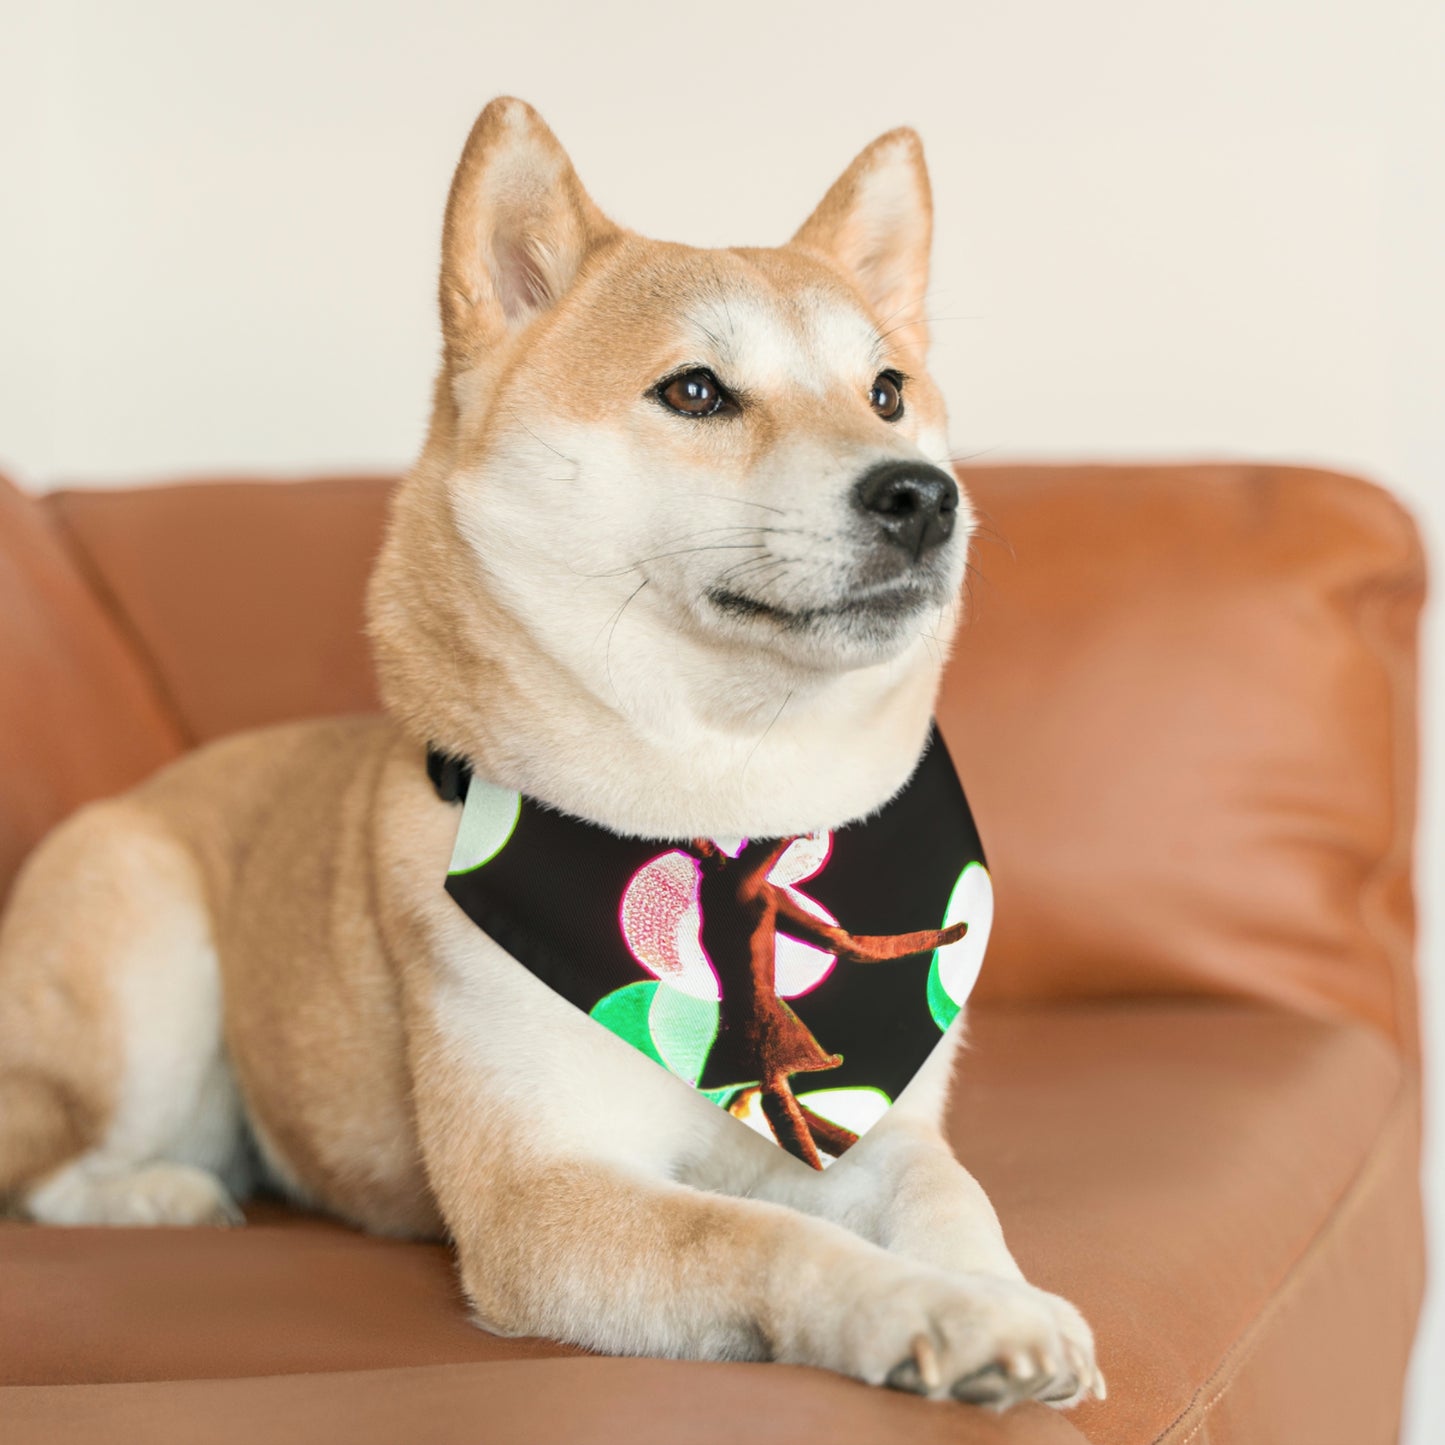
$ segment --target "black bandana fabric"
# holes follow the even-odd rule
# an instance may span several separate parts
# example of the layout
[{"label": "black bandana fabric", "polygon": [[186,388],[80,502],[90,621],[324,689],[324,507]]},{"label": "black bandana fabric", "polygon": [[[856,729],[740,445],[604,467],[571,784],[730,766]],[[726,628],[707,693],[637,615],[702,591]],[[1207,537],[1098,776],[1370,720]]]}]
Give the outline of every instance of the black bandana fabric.
[{"label": "black bandana fabric", "polygon": [[550,988],[730,1113],[816,1169],[830,1163],[878,1120],[922,1065],[966,1000],[977,976],[992,920],[992,892],[980,840],[947,750],[935,727],[910,783],[875,815],[831,832],[781,839],[702,838],[674,843],[624,838],[458,771],[458,765],[433,753],[428,765],[440,793],[466,800],[445,888],[473,922]]}]

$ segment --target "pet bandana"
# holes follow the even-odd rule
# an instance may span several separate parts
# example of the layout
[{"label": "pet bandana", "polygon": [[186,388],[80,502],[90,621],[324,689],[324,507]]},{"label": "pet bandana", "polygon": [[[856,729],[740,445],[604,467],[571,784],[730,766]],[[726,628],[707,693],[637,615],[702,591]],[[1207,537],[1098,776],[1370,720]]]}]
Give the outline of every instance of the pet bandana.
[{"label": "pet bandana", "polygon": [[681,844],[625,838],[472,776],[465,762],[431,752],[427,768],[442,799],[465,802],[445,888],[473,922],[557,993],[710,1100],[816,1169],[830,1163],[878,1120],[925,1061],[965,1002],[978,974],[992,921],[992,891],[978,835],[947,750],[935,726],[920,764],[904,789],[873,816],[830,832],[778,839],[699,838]]}]

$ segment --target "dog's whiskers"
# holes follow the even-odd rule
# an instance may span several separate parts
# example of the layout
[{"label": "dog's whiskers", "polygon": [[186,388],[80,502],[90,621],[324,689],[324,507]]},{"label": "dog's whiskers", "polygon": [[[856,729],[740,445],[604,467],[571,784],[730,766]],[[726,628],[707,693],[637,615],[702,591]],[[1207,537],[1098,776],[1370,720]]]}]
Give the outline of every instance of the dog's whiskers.
[{"label": "dog's whiskers", "polygon": [[610,619],[611,624],[604,653],[604,669],[609,688],[620,704],[621,699],[611,672],[610,659],[611,650],[617,629],[626,610],[648,584],[648,579],[644,578],[623,602]]},{"label": "dog's whiskers", "polygon": [[715,543],[654,554],[637,560],[622,567],[599,572],[580,571],[575,568],[569,569],[577,576],[591,580],[609,579],[624,576],[639,569],[648,563],[665,558],[721,550],[758,550],[758,543]]},{"label": "dog's whiskers", "polygon": [[787,611],[787,605],[799,592],[803,587],[810,584],[818,575],[829,567],[830,563],[826,561],[820,561],[804,571],[801,577],[795,580],[794,584],[783,595],[775,605]]},{"label": "dog's whiskers", "polygon": [[673,557],[713,551],[732,550],[757,550],[758,544],[750,542],[718,543],[706,544],[694,547],[681,548],[654,554],[630,564],[626,571],[635,570],[646,563]]},{"label": "dog's whiskers", "polygon": [[790,689],[784,698],[768,724],[754,744],[747,757],[742,768],[740,777],[745,779],[748,768],[756,753],[781,717],[784,710],[794,694],[794,690]]},{"label": "dog's whiskers", "polygon": [[[996,526],[992,515],[973,504],[975,520],[972,536],[977,539],[993,542],[1001,546],[1008,552],[1010,557],[1016,560],[1016,553],[1012,544],[1005,534]],[[952,461],[966,461],[985,454],[980,452],[964,457],[951,458]]]},{"label": "dog's whiskers", "polygon": [[[638,559],[622,567],[599,572],[589,572],[571,568],[575,575],[595,580],[623,576],[630,572],[634,572],[649,563],[669,558],[723,550],[761,550],[764,545],[756,540],[742,541],[719,540],[691,546],[676,546]],[[763,526],[748,523],[699,529],[676,537],[673,541],[682,543],[713,535],[755,538],[771,535],[807,535],[807,529]]]},{"label": "dog's whiskers", "polygon": [[902,321],[879,334],[879,341],[885,341],[892,336],[911,327],[922,325],[932,326],[942,322],[967,321],[981,321],[985,319],[982,315],[949,315],[930,313]]},{"label": "dog's whiskers", "polygon": [[787,515],[787,509],[739,497],[731,497],[721,494],[695,493],[694,496],[701,499],[716,500],[738,505],[750,506],[775,513],[779,515]]},{"label": "dog's whiskers", "polygon": [[559,481],[574,481],[580,472],[580,463],[577,459],[570,457],[540,437],[522,418],[514,403],[501,402],[515,423],[532,438],[535,442],[561,459],[574,469],[572,477],[555,479]]},{"label": "dog's whiskers", "polygon": [[717,575],[710,585],[715,586],[735,579],[753,568],[769,562],[775,562],[784,567],[791,564],[792,558],[781,558],[770,552],[763,552],[757,557],[732,564]]},{"label": "dog's whiskers", "polygon": [[[758,586],[766,587],[784,575],[795,559],[774,557],[770,554],[734,566],[714,579],[703,592],[704,597],[725,583],[736,583],[747,573],[747,580]],[[767,570],[770,565],[772,570]]]}]

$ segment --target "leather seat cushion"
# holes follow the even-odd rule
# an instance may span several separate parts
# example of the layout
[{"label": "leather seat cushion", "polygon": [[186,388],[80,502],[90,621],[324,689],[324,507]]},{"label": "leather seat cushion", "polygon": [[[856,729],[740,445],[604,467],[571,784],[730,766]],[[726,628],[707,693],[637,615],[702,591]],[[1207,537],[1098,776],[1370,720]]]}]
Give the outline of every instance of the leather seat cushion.
[{"label": "leather seat cushion", "polygon": [[482,1418],[506,1441],[868,1441],[1095,1441],[1095,1445],[1311,1439],[1312,1445],[1382,1445],[1393,1436],[1402,1370],[1419,1295],[1420,1226],[1412,1179],[1416,1127],[1412,1078],[1375,1032],[1242,1004],[1157,1002],[978,1008],[950,1119],[955,1147],[990,1193],[1029,1277],[1074,1299],[1093,1322],[1112,1396],[1063,1417],[1032,1407],[1003,1417],[870,1391],[802,1369],[593,1359],[545,1341],[495,1339],[469,1326],[444,1247],[367,1238],[335,1224],[261,1205],[244,1231],[47,1230],[11,1223],[0,1228],[0,1384],[42,1389],[0,1389],[0,1417],[22,1422],[8,1440],[129,1438],[128,1420],[155,1442],[187,1439],[205,1417],[219,1440],[268,1438],[295,1419],[325,1418],[330,1439],[392,1441],[405,1420],[413,1440],[472,1440]]}]

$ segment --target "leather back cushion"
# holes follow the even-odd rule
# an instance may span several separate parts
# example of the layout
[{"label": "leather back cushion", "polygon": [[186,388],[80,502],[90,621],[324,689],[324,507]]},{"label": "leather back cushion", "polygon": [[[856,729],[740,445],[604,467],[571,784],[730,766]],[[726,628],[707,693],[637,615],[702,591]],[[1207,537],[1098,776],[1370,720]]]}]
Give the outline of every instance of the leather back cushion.
[{"label": "leather back cushion", "polygon": [[965,473],[983,516],[969,611],[947,679],[939,716],[969,790],[996,880],[996,937],[979,983],[979,999],[1202,991],[1267,998],[1293,1007],[1361,1017],[1414,1049],[1411,878],[1415,780],[1414,639],[1423,590],[1423,562],[1414,525],[1383,491],[1355,480],[1306,469],[1203,466],[982,469]]},{"label": "leather back cushion", "polygon": [[[996,933],[978,990],[981,1000],[1200,992],[1269,998],[1300,1009],[1360,1016],[1409,1046],[1414,1033],[1409,873],[1414,783],[1414,635],[1424,571],[1411,522],[1378,488],[1318,471],[1235,467],[1009,467],[964,474],[982,516],[968,608],[939,713],[982,829],[998,892]],[[383,519],[384,479],[341,479],[290,485],[229,483],[142,491],[57,494],[52,503],[145,649],[190,737],[198,740],[257,723],[374,705],[361,628],[361,592]]]},{"label": "leather back cushion", "polygon": [[127,788],[175,755],[181,747],[181,733],[118,625],[91,590],[84,573],[40,504],[0,477],[0,904],[25,854],[53,824],[84,801]]},{"label": "leather back cushion", "polygon": [[377,706],[361,615],[365,584],[380,539],[390,478],[315,479],[297,483],[227,481],[126,491],[67,491],[54,494],[50,503],[143,643],[191,740],[199,743],[240,729],[303,717],[372,710]]}]

